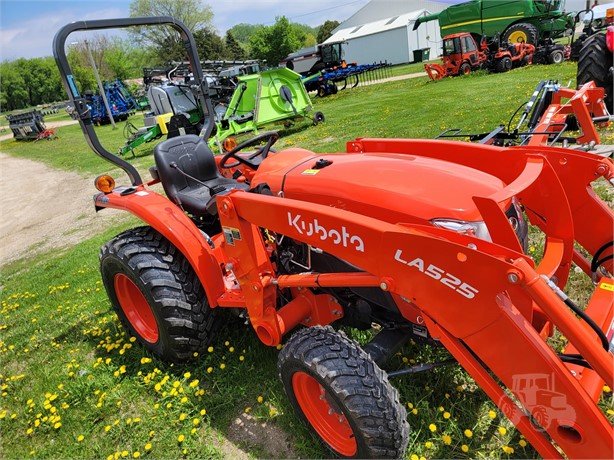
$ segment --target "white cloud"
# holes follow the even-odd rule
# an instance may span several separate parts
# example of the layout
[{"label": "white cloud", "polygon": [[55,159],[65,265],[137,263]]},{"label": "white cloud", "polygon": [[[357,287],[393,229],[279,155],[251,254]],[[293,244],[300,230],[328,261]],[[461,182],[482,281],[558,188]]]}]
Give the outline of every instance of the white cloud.
[{"label": "white cloud", "polygon": [[22,57],[27,58],[46,56],[52,56],[52,48],[53,38],[58,30],[68,23],[81,20],[104,19],[126,16],[126,11],[119,8],[108,8],[99,10],[94,10],[84,15],[80,15],[73,10],[63,10],[50,14],[25,20],[17,27],[3,29],[0,35],[0,60],[11,60]]}]

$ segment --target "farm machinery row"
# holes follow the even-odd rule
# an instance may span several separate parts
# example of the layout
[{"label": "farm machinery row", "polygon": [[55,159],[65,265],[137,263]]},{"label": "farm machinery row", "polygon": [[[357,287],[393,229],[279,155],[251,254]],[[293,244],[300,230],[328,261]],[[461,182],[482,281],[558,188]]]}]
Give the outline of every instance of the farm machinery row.
[{"label": "farm machinery row", "polygon": [[[215,77],[211,73],[206,76],[209,94],[214,106],[214,116],[212,120],[204,120],[202,107],[189,89],[189,82],[192,71],[188,63],[181,63],[166,72],[166,78],[155,85],[154,69],[146,69],[146,80],[150,85],[147,91],[151,111],[146,113],[144,127],[139,129],[127,124],[127,143],[117,152],[121,155],[134,151],[137,146],[165,135],[170,138],[182,134],[198,134],[203,128],[205,122],[213,122],[215,127],[215,135],[210,141],[210,147],[217,151],[222,152],[230,149],[228,142],[234,142],[234,137],[249,132],[255,131],[273,123],[281,123],[288,126],[297,121],[306,119],[315,124],[325,121],[322,112],[313,112],[313,106],[299,75],[287,68],[260,70],[254,60],[239,66],[233,66],[220,72]],[[222,63],[214,61],[205,61],[213,68],[218,68]]]},{"label": "farm machinery row", "polygon": [[[54,40],[54,53],[66,91],[78,109],[87,102],[70,82],[72,73],[64,49],[71,32],[121,27],[169,25],[180,33],[191,63],[192,75],[187,89],[198,100],[206,121],[199,136],[188,134],[167,139],[155,146],[151,180],[146,184],[134,166],[100,146],[88,110],[78,110],[80,126],[95,153],[125,171],[130,183],[119,187],[109,175],[96,179],[95,209],[115,208],[130,212],[143,221],[143,226],[119,234],[100,249],[100,273],[112,306],[129,332],[150,352],[166,361],[184,362],[207,349],[228,310],[240,311],[264,346],[285,345],[279,355],[278,368],[282,384],[297,415],[335,456],[362,458],[402,458],[410,438],[406,411],[388,377],[414,373],[429,367],[414,366],[387,373],[386,361],[409,340],[445,348],[544,458],[612,458],[613,428],[597,405],[604,384],[613,382],[614,286],[612,257],[614,213],[591,189],[595,180],[614,184],[614,164],[611,159],[547,145],[550,134],[533,133],[534,144],[505,147],[440,140],[362,138],[348,142],[344,153],[319,154],[299,147],[274,152],[277,132],[263,132],[216,158],[206,142],[213,136],[215,113],[191,32],[181,22],[169,17],[74,22],[60,29]],[[577,305],[564,293],[573,263],[596,284],[585,309]],[[545,244],[539,263],[526,254],[528,222],[541,231]],[[375,323],[379,332],[363,348],[338,329],[341,325],[370,330]],[[552,348],[547,341],[556,328],[566,340],[565,352]],[[166,197],[149,188],[161,182]]]},{"label": "farm machinery row", "polygon": [[477,42],[473,34],[466,32],[462,32],[443,37],[443,64],[425,64],[425,69],[431,80],[438,80],[447,76],[466,75],[475,70],[486,69],[492,72],[506,72],[515,67],[521,67],[535,62],[546,63],[560,63],[569,58],[570,48],[556,44],[540,45],[536,46],[525,42],[514,42],[501,45],[498,35],[488,40],[482,36]]}]

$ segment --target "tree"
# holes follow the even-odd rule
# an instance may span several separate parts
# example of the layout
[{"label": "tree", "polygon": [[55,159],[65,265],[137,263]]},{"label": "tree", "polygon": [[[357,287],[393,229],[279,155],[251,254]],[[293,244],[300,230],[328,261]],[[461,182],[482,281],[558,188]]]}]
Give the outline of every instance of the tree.
[{"label": "tree", "polygon": [[309,47],[314,46],[318,43],[314,35],[310,33],[308,33],[305,38],[303,45],[303,47]]},{"label": "tree", "polygon": [[0,81],[0,89],[2,108],[3,111],[7,111],[24,108],[29,105],[29,95],[26,83],[23,77],[26,68],[20,69],[16,61],[14,62],[4,62],[0,63],[0,73],[2,77]]},{"label": "tree", "polygon": [[[215,60],[224,59],[226,56],[226,50],[224,40],[211,29],[208,28],[195,31],[194,36],[199,56],[201,60]],[[185,61],[185,52],[183,58]]]},{"label": "tree", "polygon": [[250,41],[251,36],[255,34],[257,30],[261,29],[265,26],[259,24],[257,25],[242,23],[236,25],[229,29],[235,39],[242,45],[247,48],[249,47]]},{"label": "tree", "polygon": [[319,28],[317,36],[317,42],[321,44],[322,43],[332,36],[332,31],[340,25],[339,21],[334,21],[326,20]]},{"label": "tree", "polygon": [[231,31],[229,29],[226,33],[224,40],[225,41],[226,53],[227,57],[232,60],[244,60],[246,57],[246,53],[241,45],[234,37]]},{"label": "tree", "polygon": [[[130,17],[149,16],[171,16],[183,22],[192,33],[204,29],[213,29],[213,13],[211,7],[200,0],[133,0],[130,6]],[[164,56],[168,53],[175,55],[182,46],[178,33],[170,27],[166,26],[159,27],[138,27],[132,32],[135,38],[142,43],[152,45],[157,49],[160,56]]]},{"label": "tree", "polygon": [[289,54],[301,48],[305,40],[306,35],[298,26],[289,23],[286,17],[282,16],[276,18],[275,24],[270,27],[264,27],[256,31],[250,39],[250,43],[251,53],[254,58],[266,61],[270,66],[275,66]]}]

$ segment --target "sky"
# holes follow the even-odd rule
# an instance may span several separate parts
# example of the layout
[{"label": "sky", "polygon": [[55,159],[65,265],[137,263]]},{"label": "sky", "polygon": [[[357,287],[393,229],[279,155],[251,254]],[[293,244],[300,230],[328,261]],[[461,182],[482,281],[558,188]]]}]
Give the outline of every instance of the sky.
[{"label": "sky", "polygon": [[[0,0],[0,60],[13,60],[21,57],[27,58],[52,56],[52,41],[55,34],[61,27],[73,21],[128,17],[131,0]],[[212,8],[214,15],[213,23],[220,35],[224,34],[226,30],[239,23],[261,24],[270,25],[274,24],[276,16],[285,16],[293,22],[303,23],[312,26],[318,26],[328,19],[342,22],[368,3],[367,0],[205,0]]]}]

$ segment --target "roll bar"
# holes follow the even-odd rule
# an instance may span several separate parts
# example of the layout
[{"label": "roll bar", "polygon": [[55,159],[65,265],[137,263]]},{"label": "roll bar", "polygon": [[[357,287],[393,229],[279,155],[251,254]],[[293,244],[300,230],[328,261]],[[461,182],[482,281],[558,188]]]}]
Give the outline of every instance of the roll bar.
[{"label": "roll bar", "polygon": [[193,75],[193,80],[190,88],[200,102],[205,120],[204,126],[200,134],[207,140],[210,136],[214,128],[212,103],[209,97],[207,82],[204,78],[193,35],[184,23],[174,18],[167,16],[160,17],[144,17],[81,21],[74,22],[66,25],[57,32],[53,41],[53,51],[55,60],[60,72],[62,82],[71,102],[74,106],[79,123],[89,145],[96,154],[124,170],[128,176],[133,186],[137,186],[143,183],[141,177],[134,166],[105,149],[101,144],[95,132],[92,122],[91,113],[85,98],[80,94],[67,58],[65,50],[66,39],[72,32],[159,25],[167,25],[178,31],[187,52]]}]

